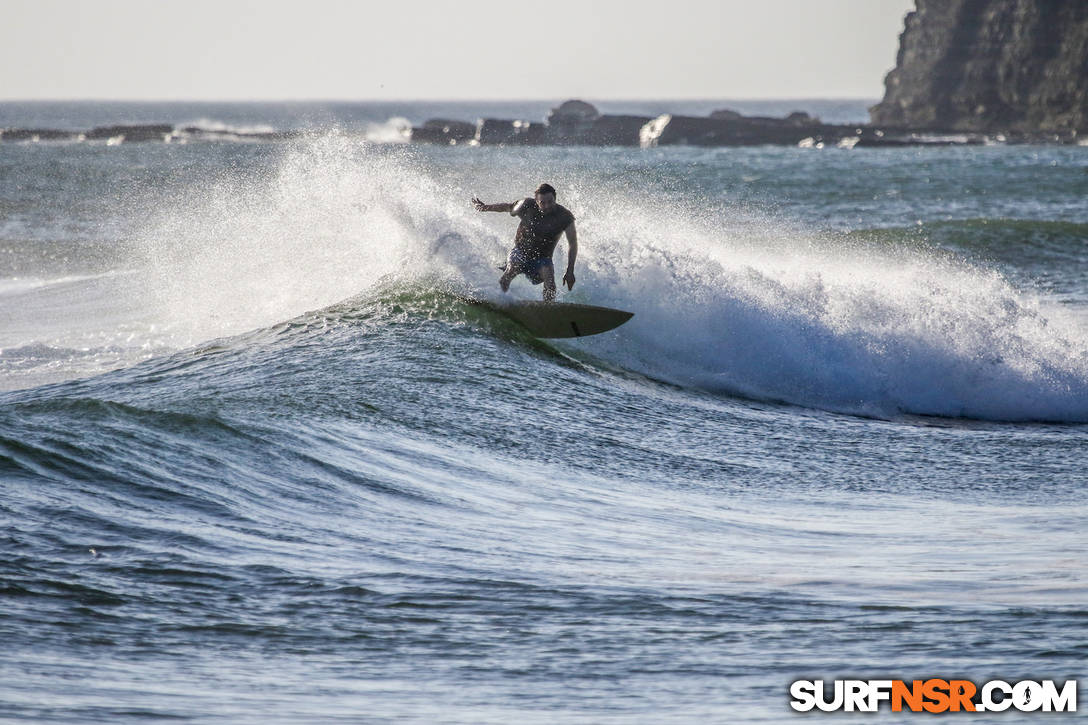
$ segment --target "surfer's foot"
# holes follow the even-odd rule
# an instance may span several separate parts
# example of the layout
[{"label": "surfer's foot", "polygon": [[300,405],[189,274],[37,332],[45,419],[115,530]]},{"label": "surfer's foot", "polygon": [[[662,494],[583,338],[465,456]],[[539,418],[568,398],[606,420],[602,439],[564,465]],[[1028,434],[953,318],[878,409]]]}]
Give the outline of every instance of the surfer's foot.
[{"label": "surfer's foot", "polygon": [[510,285],[510,281],[503,276],[499,281],[500,287],[505,294],[508,290]]}]

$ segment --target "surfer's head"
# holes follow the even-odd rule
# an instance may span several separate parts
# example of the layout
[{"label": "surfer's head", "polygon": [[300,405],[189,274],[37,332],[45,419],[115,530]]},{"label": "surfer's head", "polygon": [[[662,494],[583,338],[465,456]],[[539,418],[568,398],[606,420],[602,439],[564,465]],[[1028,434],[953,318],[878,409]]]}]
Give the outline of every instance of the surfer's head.
[{"label": "surfer's head", "polygon": [[542,183],[535,191],[535,200],[542,213],[547,213],[556,207],[556,191],[550,184]]}]

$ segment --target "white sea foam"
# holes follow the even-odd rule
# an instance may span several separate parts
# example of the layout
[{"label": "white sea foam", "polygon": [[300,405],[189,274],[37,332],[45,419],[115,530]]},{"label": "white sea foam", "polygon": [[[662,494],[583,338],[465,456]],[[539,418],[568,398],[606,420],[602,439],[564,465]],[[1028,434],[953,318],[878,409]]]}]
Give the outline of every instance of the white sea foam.
[{"label": "white sea foam", "polygon": [[409,132],[412,124],[404,117],[393,117],[382,123],[371,123],[367,125],[365,136],[368,141],[375,143],[407,143],[409,139]]},{"label": "white sea foam", "polygon": [[1004,420],[1088,421],[1088,332],[1084,319],[1013,286],[996,271],[975,267],[926,249],[877,249],[774,225],[730,231],[728,223],[679,219],[662,209],[620,207],[583,224],[587,237],[607,247],[589,263],[583,280],[596,291],[591,301],[635,310],[636,318],[614,335],[584,341],[592,352],[626,366],[677,383],[834,410],[882,416],[905,413]]}]

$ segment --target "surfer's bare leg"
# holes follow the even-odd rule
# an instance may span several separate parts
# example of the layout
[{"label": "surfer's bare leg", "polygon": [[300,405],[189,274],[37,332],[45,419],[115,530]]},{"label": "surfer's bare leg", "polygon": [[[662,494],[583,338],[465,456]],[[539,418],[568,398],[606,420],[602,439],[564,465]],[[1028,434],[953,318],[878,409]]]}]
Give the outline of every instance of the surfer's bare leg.
[{"label": "surfer's bare leg", "polygon": [[554,267],[551,263],[541,267],[540,273],[543,278],[543,302],[554,302],[556,298],[556,288]]},{"label": "surfer's bare leg", "polygon": [[515,257],[512,249],[508,256],[504,271],[499,280],[500,287],[505,294],[508,290],[511,282],[520,272],[519,266],[515,262]]},{"label": "surfer's bare leg", "polygon": [[501,288],[504,293],[508,291],[512,279],[517,276],[518,273],[512,271],[509,265],[506,270],[500,278],[499,283]]}]

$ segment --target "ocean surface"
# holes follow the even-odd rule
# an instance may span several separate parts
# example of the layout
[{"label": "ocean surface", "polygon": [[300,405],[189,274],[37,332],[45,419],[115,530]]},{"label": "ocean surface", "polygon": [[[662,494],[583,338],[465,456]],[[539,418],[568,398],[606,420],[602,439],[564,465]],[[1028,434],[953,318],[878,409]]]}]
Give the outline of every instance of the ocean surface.
[{"label": "ocean surface", "polygon": [[[541,119],[554,102],[529,103],[253,104],[0,103],[0,127],[85,129],[111,123],[162,122],[224,130],[307,130],[296,140],[172,143],[0,142],[0,721],[45,723],[715,723],[795,721],[788,692],[792,680],[852,678],[1081,679],[1088,669],[1088,147],[1000,146],[878,149],[437,147],[395,143],[397,127],[434,116]],[[546,180],[579,220],[578,284],[559,299],[624,308],[636,316],[613,333],[570,341],[543,341],[465,297],[499,299],[498,270],[515,230],[508,215],[475,213],[468,200],[515,201]],[[838,123],[865,120],[864,101],[599,103],[604,112],[806,111]],[[541,290],[518,278],[510,295],[533,300]],[[1021,722],[1028,715],[971,716],[971,722]]]}]

